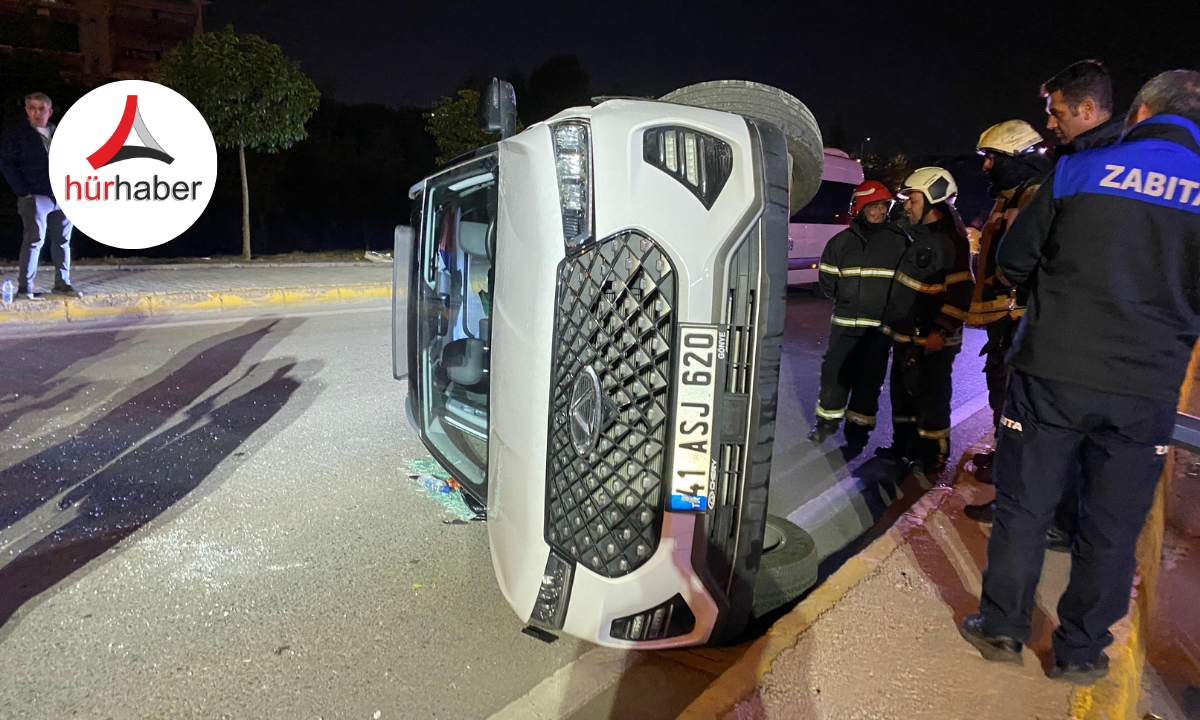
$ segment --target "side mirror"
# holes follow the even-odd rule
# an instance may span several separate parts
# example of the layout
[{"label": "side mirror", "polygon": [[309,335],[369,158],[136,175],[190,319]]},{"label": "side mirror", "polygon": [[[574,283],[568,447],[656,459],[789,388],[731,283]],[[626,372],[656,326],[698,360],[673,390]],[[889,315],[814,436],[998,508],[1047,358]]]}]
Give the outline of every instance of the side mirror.
[{"label": "side mirror", "polygon": [[503,140],[515,134],[517,125],[517,117],[515,91],[510,83],[493,78],[480,102],[479,113],[479,121],[480,129],[489,133],[499,132]]}]

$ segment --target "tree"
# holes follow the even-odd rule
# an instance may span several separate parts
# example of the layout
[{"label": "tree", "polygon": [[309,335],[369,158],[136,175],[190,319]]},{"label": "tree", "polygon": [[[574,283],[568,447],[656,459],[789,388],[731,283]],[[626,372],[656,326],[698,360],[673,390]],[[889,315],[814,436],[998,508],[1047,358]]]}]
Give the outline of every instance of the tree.
[{"label": "tree", "polygon": [[876,180],[882,183],[895,193],[904,181],[917,168],[912,160],[901,152],[886,158],[876,154],[871,153],[861,159],[864,175],[866,180]]},{"label": "tree", "polygon": [[290,147],[307,136],[305,125],[318,105],[320,94],[313,82],[283,54],[281,48],[254,35],[237,35],[229,25],[222,32],[195,35],[164,55],[160,65],[160,73],[165,84],[179,92],[195,105],[208,124],[219,147],[237,148],[242,182],[242,200],[243,258],[251,258],[249,200],[245,149],[274,153]]},{"label": "tree", "polygon": [[477,115],[480,97],[476,90],[464,89],[457,92],[457,98],[443,97],[436,101],[430,111],[424,114],[427,132],[435,139],[438,149],[437,164],[443,164],[463,154],[499,140],[499,134],[489,134],[479,129]]}]

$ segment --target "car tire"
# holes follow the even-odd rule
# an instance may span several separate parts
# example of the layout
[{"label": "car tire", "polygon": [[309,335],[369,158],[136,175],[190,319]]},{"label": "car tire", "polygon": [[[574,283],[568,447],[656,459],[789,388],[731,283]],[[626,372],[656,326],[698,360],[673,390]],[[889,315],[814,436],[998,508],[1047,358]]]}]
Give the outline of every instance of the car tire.
[{"label": "car tire", "polygon": [[767,515],[763,552],[756,578],[751,615],[757,619],[783,606],[799,597],[816,584],[818,569],[818,554],[814,540],[807,532],[784,518]]},{"label": "car tire", "polygon": [[785,91],[761,83],[737,80],[720,80],[701,83],[678,89],[662,97],[662,101],[728,112],[769,122],[780,128],[786,137],[791,161],[790,216],[807,205],[815,195],[820,185],[823,166],[823,143],[820,131],[814,116],[800,100]]}]

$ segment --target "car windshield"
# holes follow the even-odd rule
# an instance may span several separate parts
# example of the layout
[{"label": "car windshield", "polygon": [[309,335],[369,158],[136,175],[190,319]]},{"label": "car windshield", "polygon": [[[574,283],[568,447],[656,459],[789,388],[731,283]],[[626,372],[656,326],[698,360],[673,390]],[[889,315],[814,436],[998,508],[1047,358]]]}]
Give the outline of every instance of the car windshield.
[{"label": "car windshield", "polygon": [[421,422],[427,439],[456,476],[476,498],[486,498],[486,480],[491,306],[495,249],[498,171],[496,156],[491,155],[452,169],[427,181],[425,188],[416,282],[417,320],[417,367],[421,393]]}]

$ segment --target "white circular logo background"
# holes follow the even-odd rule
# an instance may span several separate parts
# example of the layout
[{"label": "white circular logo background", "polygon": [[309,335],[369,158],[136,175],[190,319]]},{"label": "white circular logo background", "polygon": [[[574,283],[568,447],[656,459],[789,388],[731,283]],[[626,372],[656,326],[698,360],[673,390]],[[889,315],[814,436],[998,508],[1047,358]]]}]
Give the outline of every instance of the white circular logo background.
[{"label": "white circular logo background", "polygon": [[87,93],[63,116],[52,139],[49,164],[52,189],[62,209],[73,225],[100,243],[122,249],[145,249],[166,243],[184,232],[198,219],[212,197],[217,171],[217,152],[210,129],[196,108],[184,96],[162,85],[148,81],[126,80],[101,86]]}]

